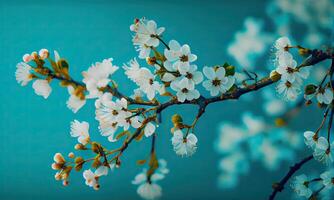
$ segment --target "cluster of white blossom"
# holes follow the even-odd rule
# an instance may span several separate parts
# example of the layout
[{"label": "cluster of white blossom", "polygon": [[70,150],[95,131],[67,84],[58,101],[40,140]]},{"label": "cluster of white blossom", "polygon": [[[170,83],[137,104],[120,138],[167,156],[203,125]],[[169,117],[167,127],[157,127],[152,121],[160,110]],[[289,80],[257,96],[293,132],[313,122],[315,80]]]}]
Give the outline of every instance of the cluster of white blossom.
[{"label": "cluster of white blossom", "polygon": [[319,161],[328,165],[330,165],[332,164],[334,160],[333,156],[334,146],[334,142],[330,143],[330,140],[322,136],[319,137],[317,132],[310,131],[306,131],[304,132],[305,144],[313,150],[313,155],[315,159]]},{"label": "cluster of white blossom", "polygon": [[159,159],[158,162],[158,169],[155,170],[154,174],[151,174],[149,178],[147,174],[147,169],[143,169],[143,171],[137,175],[136,176],[132,182],[132,184],[137,185],[138,185],[137,192],[142,198],[149,200],[157,199],[157,198],[161,197],[162,193],[162,189],[157,183],[157,181],[164,179],[166,174],[169,173],[169,169],[167,167],[167,162],[163,159]]},{"label": "cluster of white blossom", "polygon": [[295,177],[294,178],[291,184],[291,186],[298,196],[305,199],[310,199],[314,193],[317,197],[321,195],[323,197],[319,199],[326,200],[330,200],[331,196],[330,192],[331,190],[334,186],[334,169],[332,168],[331,168],[319,175],[321,176],[317,178],[312,178],[304,174],[299,175]]},{"label": "cluster of white blossom", "polygon": [[302,140],[296,132],[282,128],[272,127],[271,124],[266,123],[263,118],[257,117],[250,113],[244,113],[242,116],[242,126],[224,122],[220,127],[219,136],[215,146],[218,153],[224,155],[219,164],[219,168],[222,172],[218,179],[218,185],[222,188],[229,188],[234,187],[238,184],[239,176],[244,175],[249,172],[249,163],[254,160],[262,162],[264,166],[270,170],[276,170],[283,161],[292,161],[295,157],[295,150],[302,147]]},{"label": "cluster of white blossom", "polygon": [[243,124],[241,126],[225,122],[221,124],[218,139],[214,146],[217,152],[225,156],[220,161],[218,166],[221,171],[221,174],[218,179],[218,186],[222,188],[231,188],[236,186],[239,180],[239,176],[244,175],[249,172],[249,166],[251,161],[260,161],[264,166],[270,170],[276,170],[282,163],[282,161],[292,161],[295,157],[295,150],[296,150],[302,147],[302,140],[296,132],[282,128],[272,127],[266,123],[264,119],[256,116],[250,113],[244,113],[242,116],[242,120]]}]

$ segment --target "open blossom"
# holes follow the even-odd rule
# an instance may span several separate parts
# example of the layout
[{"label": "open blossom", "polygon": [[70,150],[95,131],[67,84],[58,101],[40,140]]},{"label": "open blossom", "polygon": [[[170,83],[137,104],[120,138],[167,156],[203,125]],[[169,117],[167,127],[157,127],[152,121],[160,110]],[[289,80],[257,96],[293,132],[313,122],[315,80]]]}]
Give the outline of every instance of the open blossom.
[{"label": "open blossom", "polygon": [[185,79],[183,79],[179,81],[173,81],[170,86],[171,88],[172,89],[177,92],[176,96],[177,96],[178,101],[183,102],[186,100],[190,100],[197,99],[201,96],[200,95],[199,91],[195,89],[195,88],[188,84],[188,81]]},{"label": "open blossom", "polygon": [[287,100],[294,101],[296,100],[298,95],[301,93],[301,88],[300,90],[301,85],[297,81],[290,83],[292,82],[286,81],[280,81],[276,88],[277,92],[281,95],[282,95],[283,99]]},{"label": "open blossom", "polygon": [[159,41],[158,36],[159,38],[166,28],[162,27],[158,28],[156,22],[152,20],[140,19],[136,19],[134,24],[130,25],[130,30],[136,33],[133,37],[132,41],[135,46],[137,46],[137,51],[139,51],[139,58],[146,59],[144,58],[149,57],[151,51],[151,47],[156,47],[159,45]]},{"label": "open blossom", "polygon": [[197,66],[195,65],[191,65],[190,64],[189,69],[185,74],[186,75],[181,76],[174,80],[172,80],[177,82],[182,80],[183,79],[184,79],[186,83],[186,87],[189,88],[194,88],[195,86],[203,81],[203,74],[199,71],[197,71]]},{"label": "open blossom", "polygon": [[318,141],[315,147],[315,149],[313,153],[314,158],[319,161],[325,164],[330,165],[333,161],[333,155],[334,147],[334,143],[330,144],[328,143],[327,139],[323,137],[319,137]]},{"label": "open blossom", "polygon": [[166,166],[166,161],[162,159],[161,159],[159,160],[158,161],[159,167],[154,173],[151,177],[149,182],[147,175],[147,170],[145,169],[135,177],[135,178],[132,182],[132,184],[137,185],[139,185],[137,189],[137,193],[138,193],[140,197],[149,200],[158,199],[162,194],[162,189],[156,182],[160,180],[164,179],[165,176],[169,171]]},{"label": "open blossom", "polygon": [[112,62],[112,58],[108,58],[110,59],[105,59],[101,62],[96,62],[94,66],[93,64],[87,71],[85,71],[82,73],[84,77],[83,81],[86,85],[88,92],[89,90],[89,96],[88,94],[87,98],[96,98],[102,95],[102,92],[98,90],[100,89],[98,88],[105,87],[106,87],[110,81],[109,76],[113,74],[117,69],[118,71],[118,67],[113,65]]},{"label": "open blossom", "polygon": [[319,88],[316,96],[319,103],[330,104],[333,100],[333,93],[332,89],[327,87],[328,88],[323,89],[322,87],[321,89]]},{"label": "open blossom", "polygon": [[189,71],[190,63],[195,61],[197,60],[197,56],[191,53],[190,47],[186,44],[182,46],[176,41],[172,39],[169,43],[169,48],[171,49],[165,49],[164,54],[167,59],[167,61],[163,64],[166,65],[172,65],[174,69],[179,71],[180,73],[184,75]]},{"label": "open blossom", "polygon": [[78,142],[84,145],[85,145],[89,142],[90,138],[89,133],[89,126],[88,122],[82,121],[84,122],[80,122],[77,120],[73,120],[75,121],[71,122],[71,128],[70,135],[73,137],[78,137]]},{"label": "open blossom", "polygon": [[99,122],[99,127],[102,136],[107,136],[109,141],[113,142],[117,140],[114,139],[114,133],[116,132],[117,128],[123,126],[127,130],[129,127],[131,125],[135,127],[139,127],[139,123],[137,118],[133,118],[131,122],[125,118],[132,116],[130,115],[132,114],[127,111],[127,102],[126,98],[118,99],[115,101],[112,100],[112,94],[108,93],[104,93],[95,103],[96,109],[96,118]]},{"label": "open blossom", "polygon": [[278,59],[278,66],[276,69],[276,70],[280,75],[281,73],[281,80],[286,81],[292,82],[297,81],[301,82],[300,81],[307,78],[309,74],[309,70],[306,68],[297,68],[297,62],[293,59],[291,54],[289,52],[285,52],[280,55]]},{"label": "open blossom", "polygon": [[108,173],[108,169],[110,169],[106,166],[101,166],[97,168],[95,172],[92,172],[90,169],[83,172],[83,176],[85,180],[86,185],[90,186],[88,187],[92,187],[96,190],[98,190],[100,188],[99,181],[99,177],[104,176],[106,176]]},{"label": "open blossom", "polygon": [[47,99],[50,94],[52,90],[52,88],[50,86],[48,81],[47,80],[37,79],[39,80],[35,80],[32,86],[34,90],[37,95],[42,96],[46,99]]},{"label": "open blossom", "polygon": [[303,196],[307,198],[308,198],[312,195],[312,191],[309,187],[308,185],[309,181],[307,176],[304,174],[303,174],[299,176],[296,176],[291,185],[291,186],[294,190],[299,196]]},{"label": "open blossom", "polygon": [[146,137],[148,137],[152,135],[152,133],[153,135],[156,129],[156,127],[152,122],[148,122],[150,123],[147,123],[144,129],[144,133]]},{"label": "open blossom", "polygon": [[184,136],[182,131],[180,130],[176,130],[173,135],[172,139],[172,144],[177,155],[184,156],[189,156],[193,155],[196,151],[197,147],[197,142],[198,140],[196,136],[192,133],[188,134],[186,137]]},{"label": "open blossom", "polygon": [[68,108],[74,112],[75,113],[82,107],[85,105],[86,101],[85,99],[81,99],[81,98],[75,95],[75,92],[73,87],[72,86],[68,86],[68,91],[70,95],[70,96],[66,103]]},{"label": "open blossom", "polygon": [[292,46],[291,45],[291,43],[289,39],[290,38],[284,37],[279,37],[281,38],[277,39],[274,46],[276,50],[276,55],[277,57],[281,55],[281,54],[286,52],[288,51],[288,47]]},{"label": "open blossom", "polygon": [[306,131],[304,132],[304,136],[305,140],[304,138],[305,143],[308,147],[315,148],[316,144],[317,144],[318,138],[315,134],[315,132],[311,131]]},{"label": "open blossom", "polygon": [[325,172],[320,175],[320,177],[322,180],[323,185],[327,188],[330,189],[333,187],[334,187],[334,169],[332,169],[330,170]]},{"label": "open blossom", "polygon": [[204,75],[209,79],[205,81],[204,80],[203,85],[206,89],[206,90],[210,91],[211,96],[215,96],[219,94],[219,92],[224,93],[230,89],[233,85],[235,82],[235,78],[232,76],[226,76],[226,72],[224,67],[220,67],[214,68],[205,66],[203,69],[203,71]]},{"label": "open blossom", "polygon": [[140,90],[146,94],[148,99],[151,100],[154,98],[157,93],[163,93],[165,90],[164,86],[157,81],[155,79],[155,75],[151,73],[152,72],[148,69],[144,67],[140,67],[139,64],[135,58],[128,63],[128,65],[124,65],[123,68],[125,69],[125,73],[128,77],[131,80],[137,84],[140,88]]},{"label": "open blossom", "polygon": [[31,81],[33,76],[32,75],[30,72],[30,71],[32,68],[28,64],[21,62],[22,63],[18,63],[16,67],[17,67],[15,74],[16,79],[18,83],[22,86],[26,86],[29,82],[30,81]]}]

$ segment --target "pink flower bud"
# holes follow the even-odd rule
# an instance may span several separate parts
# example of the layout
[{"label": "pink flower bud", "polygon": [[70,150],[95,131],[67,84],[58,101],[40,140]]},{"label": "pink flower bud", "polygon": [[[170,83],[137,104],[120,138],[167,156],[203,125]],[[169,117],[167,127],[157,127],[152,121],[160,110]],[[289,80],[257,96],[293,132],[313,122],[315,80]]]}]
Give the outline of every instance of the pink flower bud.
[{"label": "pink flower bud", "polygon": [[30,54],[25,54],[23,57],[23,61],[26,63],[31,61],[33,58]]}]

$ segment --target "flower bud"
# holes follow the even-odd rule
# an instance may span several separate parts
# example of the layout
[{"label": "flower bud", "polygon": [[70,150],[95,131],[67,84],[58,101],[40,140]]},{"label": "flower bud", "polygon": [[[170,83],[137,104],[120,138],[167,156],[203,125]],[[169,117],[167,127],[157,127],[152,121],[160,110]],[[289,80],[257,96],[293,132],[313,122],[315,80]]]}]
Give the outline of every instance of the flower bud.
[{"label": "flower bud", "polygon": [[304,91],[305,95],[310,95],[315,93],[317,88],[317,86],[312,84],[308,84],[310,85],[305,86],[305,90]]},{"label": "flower bud", "polygon": [[281,76],[277,71],[273,70],[274,71],[271,71],[270,75],[270,79],[275,82],[278,82],[276,81],[280,80]]},{"label": "flower bud", "polygon": [[32,58],[36,60],[38,59],[38,55],[37,52],[32,52],[31,55]]},{"label": "flower bud", "polygon": [[61,153],[56,153],[54,156],[54,161],[59,164],[64,164],[66,162],[64,158]]},{"label": "flower bud", "polygon": [[73,159],[75,156],[73,152],[70,152],[68,155],[68,157]]},{"label": "flower bud", "polygon": [[22,59],[24,59],[22,60],[26,63],[29,62],[34,58],[29,54],[25,54]]},{"label": "flower bud", "polygon": [[63,180],[62,184],[64,185],[62,186],[68,186],[69,182],[68,180]]},{"label": "flower bud", "polygon": [[40,58],[44,60],[45,59],[49,57],[49,53],[47,49],[41,49],[39,52],[39,54]]},{"label": "flower bud", "polygon": [[61,180],[61,176],[62,176],[60,172],[57,172],[54,177],[56,178],[54,179],[58,181],[59,180]]},{"label": "flower bud", "polygon": [[76,144],[74,148],[77,150],[86,150],[87,148],[82,144]]},{"label": "flower bud", "polygon": [[174,114],[172,117],[172,123],[175,124],[182,123],[183,121],[182,117],[178,114]]},{"label": "flower bud", "polygon": [[146,61],[149,65],[153,65],[152,66],[156,64],[156,58],[154,57],[148,57],[147,56]]},{"label": "flower bud", "polygon": [[51,168],[54,170],[58,170],[62,169],[63,165],[63,164],[56,163],[52,163]]}]

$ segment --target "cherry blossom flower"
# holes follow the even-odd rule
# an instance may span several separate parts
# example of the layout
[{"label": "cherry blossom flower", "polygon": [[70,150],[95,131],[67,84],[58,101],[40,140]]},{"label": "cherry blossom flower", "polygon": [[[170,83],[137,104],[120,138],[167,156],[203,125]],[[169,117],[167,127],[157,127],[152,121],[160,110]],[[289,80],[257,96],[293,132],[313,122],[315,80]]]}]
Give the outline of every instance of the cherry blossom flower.
[{"label": "cherry blossom flower", "polygon": [[86,85],[88,92],[89,90],[89,96],[88,94],[87,98],[96,98],[102,95],[102,92],[98,90],[100,89],[98,88],[105,87],[106,87],[110,81],[109,76],[113,74],[114,72],[118,70],[118,67],[113,65],[112,62],[112,58],[108,58],[110,59],[105,59],[101,62],[96,62],[94,66],[93,64],[87,71],[85,71],[82,73],[84,77],[83,81]]},{"label": "cherry blossom flower", "polygon": [[108,174],[108,170],[109,168],[105,166],[101,166],[97,168],[95,172],[92,172],[90,169],[83,172],[83,176],[85,180],[86,185],[90,186],[88,187],[92,187],[96,190],[98,190],[100,187],[99,182],[99,178],[102,176],[106,176]]},{"label": "cherry blossom flower", "polygon": [[203,86],[209,91],[211,96],[216,96],[220,93],[218,92],[224,93],[228,91],[233,85],[235,82],[235,78],[232,76],[226,76],[225,68],[223,67],[218,67],[214,69],[215,68],[205,66],[203,69],[203,71],[204,75],[209,79],[203,82]]},{"label": "cherry blossom flower", "polygon": [[188,84],[188,80],[187,79],[183,79],[179,81],[173,81],[170,86],[171,88],[172,89],[177,92],[176,94],[178,101],[183,102],[186,100],[190,100],[197,99],[201,96],[200,95],[199,91],[195,89],[195,88]]},{"label": "cherry blossom flower", "polygon": [[50,86],[48,81],[47,80],[37,79],[39,80],[35,80],[32,86],[34,90],[37,95],[42,96],[46,99],[47,99],[50,94],[52,90],[52,88]]},{"label": "cherry blossom flower", "polygon": [[174,80],[172,81],[182,81],[180,80],[185,79],[186,85],[186,87],[191,88],[195,88],[195,86],[203,81],[203,74],[201,72],[197,71],[197,66],[195,65],[191,65],[190,64],[189,69],[185,74],[186,75],[181,76]]},{"label": "cherry blossom flower", "polygon": [[327,188],[329,189],[333,188],[334,184],[334,169],[332,169],[330,170],[325,172],[320,175],[320,177],[322,180],[323,185]]},{"label": "cherry blossom flower", "polygon": [[191,133],[186,136],[184,136],[183,132],[180,130],[176,130],[173,135],[172,139],[171,139],[174,150],[175,151],[177,155],[184,156],[191,156],[196,152],[198,139],[197,138],[193,133]]},{"label": "cherry blossom flower", "polygon": [[78,137],[78,142],[84,145],[85,145],[89,142],[90,138],[89,133],[89,123],[84,121],[82,122],[77,121],[79,120],[73,120],[75,121],[71,122],[71,128],[70,135],[73,137]]},{"label": "cherry blossom flower", "polygon": [[277,39],[274,46],[276,49],[276,56],[278,57],[283,53],[287,52],[289,49],[287,48],[291,46],[291,43],[288,37],[281,37]]},{"label": "cherry blossom flower", "polygon": [[140,197],[148,200],[152,200],[161,197],[162,193],[162,189],[156,182],[160,180],[164,179],[165,176],[169,171],[166,166],[166,161],[162,159],[159,159],[158,164],[159,162],[159,167],[155,172],[150,178],[150,180],[148,180],[147,174],[147,170],[145,169],[144,168],[143,172],[139,173],[132,182],[132,184],[137,185],[139,185],[137,189],[137,193],[138,193]]},{"label": "cherry blossom flower", "polygon": [[304,140],[306,145],[311,148],[314,149],[317,143],[318,139],[319,138],[315,136],[315,132],[311,131],[305,131],[304,134],[304,138],[305,138]]},{"label": "cherry blossom flower", "polygon": [[140,88],[140,90],[144,92],[149,100],[152,100],[155,96],[158,93],[162,94],[165,90],[164,86],[157,81],[155,79],[155,75],[153,75],[149,69],[142,67],[139,66],[139,64],[135,58],[128,63],[128,65],[124,65],[123,68],[125,69],[125,73],[128,77],[131,80],[137,84]]},{"label": "cherry blossom flower", "polygon": [[276,89],[279,94],[282,95],[283,99],[287,100],[294,101],[298,98],[297,97],[301,92],[300,87],[300,83],[297,82],[297,81],[290,83],[292,82],[286,81],[279,81],[281,82],[277,85]]},{"label": "cherry blossom flower", "polygon": [[326,104],[330,104],[333,100],[333,93],[332,89],[327,87],[328,88],[322,89],[324,88],[319,88],[316,96],[319,103],[322,104],[322,103]]},{"label": "cherry blossom flower", "polygon": [[144,58],[149,57],[151,51],[151,47],[157,47],[159,44],[159,39],[158,39],[164,31],[166,29],[163,27],[157,28],[157,26],[156,22],[152,20],[140,19],[136,19],[134,24],[130,25],[130,30],[136,33],[133,37],[132,41],[135,46],[137,46],[137,51],[139,51],[139,58],[146,59]]},{"label": "cherry blossom flower", "polygon": [[15,74],[16,80],[21,86],[25,86],[31,81],[33,77],[31,73],[30,72],[32,68],[28,64],[21,62],[19,63],[18,63],[16,67],[17,67]]},{"label": "cherry blossom flower", "polygon": [[75,89],[71,86],[68,86],[68,91],[70,95],[70,96],[66,103],[67,107],[75,113],[81,108],[85,105],[86,101],[85,99],[82,99],[75,95],[74,90]]},{"label": "cherry blossom flower", "polygon": [[314,158],[320,162],[324,163],[325,164],[330,165],[333,161],[333,157],[332,153],[334,149],[334,143],[330,144],[329,143],[326,138],[322,137],[319,137],[318,141],[315,147],[315,149],[313,153]]},{"label": "cherry blossom flower", "polygon": [[294,190],[299,196],[303,196],[307,198],[308,198],[312,195],[312,191],[309,187],[308,185],[309,181],[307,176],[305,174],[301,174],[303,175],[296,176],[293,181],[291,185],[291,186]]},{"label": "cherry blossom flower", "polygon": [[27,63],[34,59],[34,57],[33,56],[29,54],[25,54],[22,58],[22,60],[26,63]]},{"label": "cherry blossom flower", "polygon": [[285,52],[280,55],[278,61],[278,66],[276,69],[276,70],[280,75],[281,73],[281,80],[290,82],[299,81],[299,83],[302,79],[306,79],[309,75],[309,70],[305,68],[302,68],[298,69],[297,66],[297,62],[293,59],[291,54],[289,52]]},{"label": "cherry blossom flower", "polygon": [[148,122],[150,123],[147,123],[144,129],[144,133],[146,137],[149,137],[155,132],[156,128],[156,127],[152,122]]},{"label": "cherry blossom flower", "polygon": [[190,47],[186,44],[182,46],[176,41],[172,39],[169,43],[169,48],[171,49],[165,49],[164,54],[167,59],[167,61],[163,64],[168,66],[172,64],[174,69],[178,70],[181,74],[185,75],[189,71],[190,63],[195,61],[197,60],[197,56],[191,53]]}]

